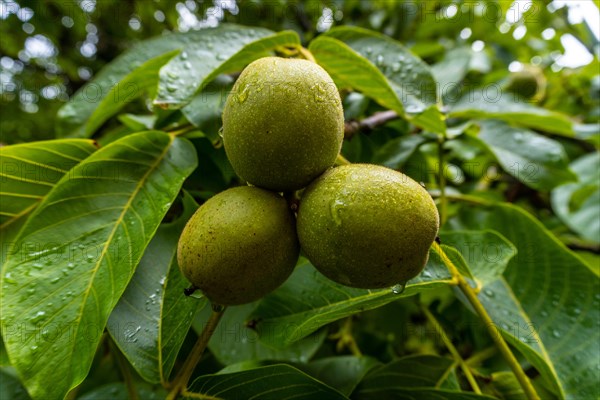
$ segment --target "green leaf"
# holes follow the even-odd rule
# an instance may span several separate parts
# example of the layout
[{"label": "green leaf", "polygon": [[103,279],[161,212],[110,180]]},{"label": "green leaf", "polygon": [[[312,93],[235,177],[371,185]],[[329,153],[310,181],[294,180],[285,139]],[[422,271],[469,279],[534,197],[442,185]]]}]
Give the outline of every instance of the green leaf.
[{"label": "green leaf", "polygon": [[472,273],[479,284],[478,286],[482,287],[492,282],[501,277],[511,259],[516,255],[517,251],[516,247],[505,238],[495,231],[489,230],[481,231],[443,231],[440,235],[443,243],[452,246],[458,250]]},{"label": "green leaf", "polygon": [[[106,106],[111,106],[112,99],[107,99],[110,92],[112,98],[117,93],[119,98],[129,100],[137,93],[133,74],[125,86],[122,81],[136,68],[147,62],[140,75],[147,83],[151,78],[151,73],[163,57],[172,57],[172,51],[181,50],[180,54],[174,58],[160,70],[159,98],[172,104],[182,106],[180,95],[186,94],[187,103],[198,89],[221,72],[229,72],[234,67],[243,68],[242,63],[264,55],[265,45],[255,44],[244,51],[244,45],[273,34],[270,30],[259,28],[251,28],[234,25],[223,24],[215,28],[159,36],[140,42],[118,57],[104,68],[89,82],[78,90],[71,100],[58,111],[57,134],[61,136],[83,136],[86,132],[86,124],[100,103],[106,99]],[[227,61],[232,56],[241,50],[240,54]],[[284,37],[285,32],[273,36]],[[183,82],[178,81],[183,78],[190,79]],[[289,32],[287,38],[293,42]],[[168,97],[162,98],[161,94]]]},{"label": "green leaf", "polygon": [[573,172],[577,175],[578,179],[577,183],[571,183],[559,186],[554,189],[551,194],[552,206],[557,215],[568,227],[586,239],[600,244],[600,207],[597,206],[600,202],[600,187],[597,182],[600,182],[600,154],[596,152],[583,156],[569,165]]},{"label": "green leaf", "polygon": [[110,334],[117,345],[142,378],[151,383],[166,383],[180,348],[192,323],[194,314],[204,302],[192,297],[187,297],[182,293],[189,283],[180,272],[176,258],[178,241],[180,234],[188,220],[198,207],[193,198],[186,193],[183,200],[184,212],[176,221],[160,226],[146,250],[127,288],[111,314],[107,326]]},{"label": "green leaf", "polygon": [[393,289],[370,290],[351,288],[337,284],[321,274],[306,260],[301,260],[290,278],[279,288],[263,299],[254,313],[254,319],[258,321],[256,326],[262,342],[278,347],[283,347],[310,334],[326,324],[356,313],[379,307],[402,297],[410,296],[425,290],[443,287],[451,282],[451,277],[437,254],[430,250],[429,263],[420,276],[412,280],[401,294],[396,294]]},{"label": "green leaf", "polygon": [[440,387],[454,367],[454,361],[448,358],[429,355],[417,355],[402,358],[370,371],[358,386],[352,395],[352,399],[376,399],[380,400],[387,399],[413,399],[417,398],[422,399],[485,399],[489,397],[442,389]]},{"label": "green leaf", "polygon": [[478,137],[489,149],[493,153],[504,170],[524,184],[537,190],[549,190],[563,183],[575,180],[576,176],[568,169],[568,158],[561,144],[554,140],[525,129],[512,127],[502,122],[490,120],[481,122],[481,130]]},{"label": "green leaf", "polygon": [[18,378],[10,368],[2,368],[0,371],[0,381],[3,385],[0,385],[0,399],[21,400],[30,400],[30,396],[28,395],[26,390],[21,383]]},{"label": "green leaf", "polygon": [[430,68],[437,83],[438,91],[438,97],[452,100],[455,96],[459,95],[462,88],[462,83],[469,70],[469,66],[474,52],[469,47],[458,47],[447,52],[442,60]]},{"label": "green leaf", "polygon": [[[12,229],[17,225],[21,226],[30,214],[44,198],[47,194],[66,173],[95,151],[97,148],[93,140],[73,139],[34,142],[10,146],[0,147],[0,180],[2,184],[0,194],[0,233],[2,237],[3,246],[8,245],[17,233],[19,229]],[[2,252],[4,259],[7,248],[3,247]]]},{"label": "green leaf", "polygon": [[[198,378],[192,384],[189,391],[216,398],[227,399],[246,399],[277,400],[289,398],[310,400],[314,399],[325,400],[338,400],[347,399],[342,394],[305,374],[297,369],[285,364],[278,364],[230,374],[207,375]],[[195,398],[191,396],[186,398]]]},{"label": "green leaf", "polygon": [[408,160],[426,140],[422,135],[411,135],[409,136],[404,136],[393,139],[387,142],[382,146],[377,149],[373,157],[373,163],[383,165],[390,168],[397,169],[403,166]]},{"label": "green leaf", "polygon": [[[227,309],[209,343],[210,351],[222,364],[226,365],[251,360],[275,360],[305,363],[314,355],[321,346],[327,333],[324,329],[283,348],[278,349],[264,344],[260,339],[254,327],[257,321],[252,319],[252,314],[259,303],[255,302],[245,305],[231,307]],[[194,329],[200,333],[211,312],[210,307],[205,307],[197,316],[194,322]],[[285,330],[286,326],[275,326],[272,330]]]},{"label": "green leaf", "polygon": [[366,356],[357,357],[353,356],[337,356],[320,359],[307,364],[298,366],[301,370],[322,382],[336,389],[348,397],[368,371],[376,367],[382,363],[373,358]]},{"label": "green leaf", "polygon": [[312,41],[309,47],[318,63],[324,67],[339,86],[350,87],[358,90],[381,105],[396,112],[422,128],[436,132],[445,132],[445,126],[442,116],[437,107],[436,84],[427,65],[399,43],[388,37],[371,31],[354,27],[338,27]]},{"label": "green leaf", "polygon": [[[97,387],[90,391],[76,398],[79,400],[104,400],[108,399],[115,400],[131,400],[126,384],[121,382],[116,382],[107,384]],[[148,400],[160,400],[165,398],[167,394],[163,388],[153,388],[142,385],[136,382],[134,385],[139,399]]]},{"label": "green leaf", "polygon": [[260,28],[253,28],[231,25],[222,25],[201,37],[197,37],[185,42],[184,50],[178,57],[161,69],[158,93],[154,103],[163,108],[179,108],[190,102],[195,94],[219,74],[241,70],[249,63],[261,57],[269,55],[271,51],[282,46],[296,46],[300,43],[298,35],[292,31],[285,31],[273,34],[268,30]]},{"label": "green leaf", "polygon": [[518,98],[511,98],[510,94],[502,92],[501,88],[496,85],[492,85],[483,90],[477,91],[470,91],[451,107],[448,117],[455,117],[479,119],[489,118],[498,119],[516,125],[570,137],[574,136],[573,123],[566,115],[534,106]]},{"label": "green leaf", "polygon": [[126,76],[111,88],[107,94],[99,103],[97,107],[84,125],[84,136],[89,137],[106,121],[114,115],[128,103],[139,97],[146,92],[152,95],[156,90],[156,86],[158,82],[158,72],[162,66],[179,53],[179,50],[174,50],[151,59],[141,65]]},{"label": "green leaf", "polygon": [[579,257],[570,251],[538,221],[517,206],[506,204],[500,204],[486,209],[476,210],[471,207],[463,209],[463,217],[472,229],[491,228],[499,232],[517,247],[517,256],[511,259],[502,279],[496,281],[486,287],[479,297],[492,318],[511,345],[515,346],[538,370],[554,393],[569,399],[591,398],[597,394],[600,371],[597,367],[600,356],[600,282]]},{"label": "green leaf", "polygon": [[193,146],[184,139],[175,138],[163,132],[150,131],[128,136],[99,150],[79,164],[60,180],[32,215],[21,231],[3,269],[0,292],[3,335],[10,359],[31,395],[36,398],[62,398],[72,388],[81,382],[86,375],[110,313],[125,289],[146,247],[186,177],[192,172],[197,162]]}]

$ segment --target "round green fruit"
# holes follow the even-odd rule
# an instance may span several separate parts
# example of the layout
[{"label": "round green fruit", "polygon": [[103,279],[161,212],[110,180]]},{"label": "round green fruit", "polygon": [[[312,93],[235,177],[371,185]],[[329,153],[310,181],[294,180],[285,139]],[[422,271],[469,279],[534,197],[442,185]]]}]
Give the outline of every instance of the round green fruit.
[{"label": "round green fruit", "polygon": [[328,73],[313,61],[267,57],[255,61],[246,67],[236,82],[226,101],[223,113],[223,142],[228,157],[236,173],[243,179],[253,185],[280,192],[303,188],[334,163],[341,148],[344,129],[344,118],[339,92]]},{"label": "round green fruit", "polygon": [[429,248],[436,237],[439,227],[439,219],[436,207],[430,195],[421,185],[402,173],[381,166],[364,164],[353,164],[330,169],[310,185],[302,195],[297,218],[297,230],[302,250],[317,269],[330,279],[347,286],[371,289],[388,287],[403,283],[416,276],[422,271],[427,261]]},{"label": "round green fruit", "polygon": [[189,220],[182,233],[178,244],[177,259],[182,273],[194,286],[202,290],[206,297],[214,303],[222,305],[235,305],[248,303],[261,298],[278,287],[289,277],[298,259],[299,247],[295,229],[295,220],[284,198],[275,193],[258,188],[246,186],[229,189],[216,195],[203,204]]}]

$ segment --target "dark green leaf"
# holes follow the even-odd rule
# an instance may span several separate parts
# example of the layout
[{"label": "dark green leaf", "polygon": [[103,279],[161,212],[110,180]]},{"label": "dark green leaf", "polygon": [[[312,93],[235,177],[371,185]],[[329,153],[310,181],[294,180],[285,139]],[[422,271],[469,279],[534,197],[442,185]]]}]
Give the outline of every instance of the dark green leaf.
[{"label": "dark green leaf", "polygon": [[462,47],[458,47],[446,53],[443,60],[431,67],[432,73],[437,83],[438,93],[439,98],[452,100],[456,96],[460,95],[463,80],[469,71],[469,66],[473,52],[470,48]]},{"label": "dark green leaf", "polygon": [[164,108],[179,108],[190,102],[195,94],[219,74],[241,70],[248,64],[258,58],[269,55],[276,48],[282,46],[299,46],[299,37],[294,31],[285,31],[274,34],[268,30],[260,28],[253,28],[231,25],[222,25],[211,31],[200,31],[195,33],[211,32],[200,37],[194,37],[184,42],[184,50],[178,57],[161,69],[158,93],[154,103]]},{"label": "dark green leaf", "polygon": [[445,132],[445,126],[441,114],[437,108],[436,84],[427,65],[399,43],[388,37],[371,31],[354,27],[338,27],[312,41],[309,48],[317,60],[330,74],[338,86],[355,88],[385,107],[395,111],[420,127],[436,132]]},{"label": "dark green leaf", "polygon": [[344,395],[349,396],[368,371],[381,364],[377,360],[367,356],[356,357],[354,356],[339,356],[320,359],[308,364],[297,366],[302,370],[313,377],[340,391]]},{"label": "dark green leaf", "polygon": [[402,358],[370,371],[352,394],[352,399],[375,399],[379,400],[388,399],[401,399],[405,398],[412,399],[484,399],[488,397],[441,389],[438,388],[443,383],[454,366],[454,360],[447,358],[429,355],[417,355]]},{"label": "dark green leaf", "polygon": [[503,334],[511,344],[517,348],[540,373],[552,391],[567,398],[591,398],[599,392],[600,372],[597,367],[600,351],[600,280],[587,267],[580,258],[571,252],[538,221],[518,207],[507,204],[500,204],[484,210],[475,210],[471,207],[463,211],[469,227],[477,229],[491,228],[499,232],[517,247],[517,256],[511,259],[502,279],[496,281],[486,287],[478,296]]},{"label": "dark green leaf", "polygon": [[159,131],[149,131],[128,136],[99,150],[79,164],[60,180],[34,212],[21,231],[4,267],[2,278],[1,306],[3,335],[11,362],[19,372],[28,391],[36,398],[61,398],[73,387],[80,383],[86,375],[110,313],[125,289],[146,247],[186,177],[192,172],[197,162],[193,146],[188,142]]},{"label": "dark green leaf", "polygon": [[[0,193],[0,229],[3,245],[9,245],[19,229],[11,229],[15,226],[22,224],[58,181],[76,165],[95,151],[97,148],[92,140],[74,139],[43,141],[16,145],[0,147],[0,181],[2,185]],[[6,248],[3,247],[2,251],[4,260]]]},{"label": "dark green leaf", "polygon": [[245,399],[268,400],[278,400],[290,398],[311,400],[315,399],[324,400],[333,399],[337,400],[346,399],[342,394],[296,369],[288,365],[280,364],[229,374],[208,375],[197,378],[192,384],[189,391],[223,399]]},{"label": "dark green leaf", "polygon": [[21,383],[12,368],[2,368],[0,371],[0,399],[13,400],[30,400],[30,396],[28,394],[26,390]]},{"label": "dark green leaf", "polygon": [[382,146],[378,148],[373,157],[373,163],[383,165],[395,169],[401,168],[407,160],[411,157],[421,144],[425,142],[425,138],[421,135],[413,135],[409,136],[404,136],[390,140]]},{"label": "dark green leaf", "polygon": [[256,326],[262,342],[279,347],[285,346],[310,334],[326,324],[356,313],[378,307],[406,296],[410,296],[425,290],[446,286],[451,280],[448,272],[436,252],[430,251],[429,261],[425,270],[408,284],[402,294],[397,294],[393,289],[370,290],[350,288],[333,282],[321,274],[306,260],[301,261],[290,278],[278,289],[263,299],[254,313],[254,317],[258,322]]},{"label": "dark green leaf", "polygon": [[[77,398],[80,400],[131,400],[126,384],[121,382],[116,382],[97,387]],[[148,400],[160,400],[165,398],[167,393],[161,388],[152,388],[145,385],[139,385],[139,383],[134,383],[139,399]]]},{"label": "dark green leaf", "polygon": [[586,239],[596,243],[600,243],[600,191],[600,153],[591,153],[574,161],[570,166],[578,178],[578,182],[562,185],[555,188],[551,194],[552,205],[553,209],[561,220],[574,231]]},{"label": "dark green leaf", "polygon": [[[227,310],[209,343],[210,350],[219,361],[226,365],[249,360],[276,360],[306,363],[322,345],[327,332],[323,330],[315,333],[284,348],[279,349],[264,345],[254,327],[256,321],[253,321],[252,313],[257,306],[257,302],[244,305],[232,307]],[[194,327],[197,332],[201,331],[211,312],[210,307],[206,307],[198,315],[194,322]],[[286,330],[286,326],[274,326],[273,331]]]},{"label": "dark green leaf", "polygon": [[142,378],[152,383],[166,383],[179,350],[192,323],[194,314],[204,302],[192,297],[186,297],[182,291],[191,284],[180,273],[176,258],[178,239],[185,225],[198,206],[190,195],[186,194],[183,201],[184,213],[174,222],[160,226],[146,250],[126,290],[111,314],[107,326],[112,338]]},{"label": "dark green leaf", "polygon": [[540,190],[549,190],[563,183],[575,180],[576,176],[568,169],[568,161],[565,151],[559,142],[523,128],[516,128],[499,121],[483,121],[481,125],[481,130],[478,136],[489,148],[505,171],[529,187]]},{"label": "dark green leaf", "polygon": [[510,93],[503,93],[499,85],[494,84],[481,91],[470,91],[451,107],[448,117],[476,118],[492,118],[502,120],[512,124],[571,137],[574,135],[572,122],[566,115],[534,106],[518,98],[512,98]]}]

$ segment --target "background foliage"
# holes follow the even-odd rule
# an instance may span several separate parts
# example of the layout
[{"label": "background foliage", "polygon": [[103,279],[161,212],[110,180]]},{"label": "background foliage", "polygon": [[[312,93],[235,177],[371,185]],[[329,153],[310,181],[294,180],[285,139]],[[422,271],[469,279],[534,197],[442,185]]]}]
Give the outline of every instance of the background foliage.
[{"label": "background foliage", "polygon": [[[507,341],[541,398],[596,398],[600,392],[600,284],[600,189],[598,28],[575,20],[576,6],[544,1],[357,1],[127,1],[0,1],[0,127],[2,271],[1,398],[161,398],[211,313],[204,299],[181,296],[187,283],[177,269],[175,254],[178,234],[199,203],[239,182],[229,165],[219,137],[221,106],[240,70],[252,60],[270,54],[298,57],[301,43],[332,76],[342,94],[347,125],[342,155],[352,162],[371,162],[398,169],[424,184],[437,201],[444,224],[425,271],[402,291],[349,289],[330,282],[301,257],[293,276],[280,288],[257,303],[229,308],[194,376],[190,391],[223,398],[304,396],[308,398],[526,398],[513,373],[494,345],[486,326],[459,291],[447,265],[451,262],[478,292],[477,297],[492,318],[495,332]],[[589,52],[573,60],[576,44]]]}]

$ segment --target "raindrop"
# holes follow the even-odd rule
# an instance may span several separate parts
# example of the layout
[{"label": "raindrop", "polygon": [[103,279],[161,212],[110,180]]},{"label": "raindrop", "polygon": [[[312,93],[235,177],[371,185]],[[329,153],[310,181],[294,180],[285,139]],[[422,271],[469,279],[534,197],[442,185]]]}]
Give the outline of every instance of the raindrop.
[{"label": "raindrop", "polygon": [[75,266],[75,264],[73,263],[68,263],[67,266],[69,269],[73,269]]},{"label": "raindrop", "polygon": [[406,282],[402,282],[404,283],[399,283],[395,285],[391,288],[393,294],[399,294],[403,293],[406,287]]},{"label": "raindrop", "polygon": [[33,345],[29,348],[33,351],[37,351],[38,347],[37,345]]},{"label": "raindrop", "polygon": [[187,52],[183,51],[185,52],[182,52],[180,57],[181,57],[182,60],[187,60],[188,56]]},{"label": "raindrop", "polygon": [[486,296],[491,298],[494,297],[495,294],[494,293],[491,289],[486,289],[485,288],[484,293]]},{"label": "raindrop", "polygon": [[559,338],[561,335],[559,331],[557,330],[553,330],[552,332],[552,336],[556,338]]},{"label": "raindrop", "polygon": [[30,322],[35,323],[42,321],[45,317],[44,317],[46,313],[43,311],[39,311],[31,318]]},{"label": "raindrop", "polygon": [[330,213],[334,221],[337,225],[341,225],[342,221],[340,213],[342,208],[345,207],[345,203],[341,200],[337,199],[330,203]]},{"label": "raindrop", "polygon": [[166,280],[166,276],[164,276],[159,280],[159,284],[161,285],[165,285],[164,284]]},{"label": "raindrop", "polygon": [[222,138],[223,138],[223,127],[220,127],[219,131],[218,129],[218,136]]},{"label": "raindrop", "polygon": [[384,58],[382,54],[378,55],[376,59],[376,63],[378,66],[382,66],[384,62]]},{"label": "raindrop", "polygon": [[17,282],[12,276],[10,272],[5,274],[4,279],[7,283],[13,284],[17,284]]},{"label": "raindrop", "polygon": [[223,61],[227,58],[226,55],[219,53],[216,56],[217,60],[222,61]]},{"label": "raindrop", "polygon": [[34,289],[36,288],[29,288],[27,291],[28,294],[30,295],[34,294],[36,290]]},{"label": "raindrop", "polygon": [[31,265],[33,266],[32,267],[36,269],[41,270],[43,267],[41,263],[35,263]]},{"label": "raindrop", "polygon": [[430,272],[426,270],[423,270],[422,275],[421,273],[422,277],[426,278],[430,278],[432,276]]},{"label": "raindrop", "polygon": [[541,314],[542,317],[546,317],[548,316],[548,312],[546,310],[542,310],[540,314]]},{"label": "raindrop", "polygon": [[179,75],[176,73],[172,71],[168,71],[167,74],[168,78],[170,78],[174,80],[175,79],[179,78]]},{"label": "raindrop", "polygon": [[365,50],[366,54],[370,54],[372,53],[372,49],[371,47],[367,47]]},{"label": "raindrop", "polygon": [[177,86],[173,85],[167,85],[167,91],[172,93],[176,91],[177,90]]},{"label": "raindrop", "polygon": [[184,69],[189,70],[190,70],[192,66],[190,62],[189,61],[185,61],[183,65]]},{"label": "raindrop", "polygon": [[408,104],[406,108],[406,112],[409,113],[414,114],[423,112],[423,107],[420,106],[415,104]]},{"label": "raindrop", "polygon": [[52,283],[53,284],[58,282],[60,279],[60,277],[56,277],[52,279],[51,278],[50,283]]},{"label": "raindrop", "polygon": [[401,67],[400,63],[394,63],[392,66],[392,71],[395,72],[399,72],[401,68]]},{"label": "raindrop", "polygon": [[248,87],[246,86],[237,94],[237,98],[240,103],[242,103],[247,99],[249,92]]}]

